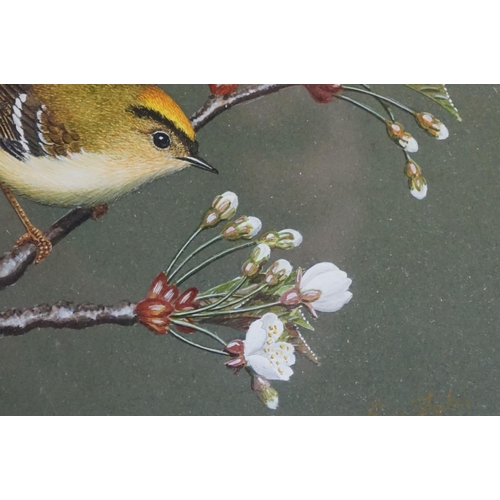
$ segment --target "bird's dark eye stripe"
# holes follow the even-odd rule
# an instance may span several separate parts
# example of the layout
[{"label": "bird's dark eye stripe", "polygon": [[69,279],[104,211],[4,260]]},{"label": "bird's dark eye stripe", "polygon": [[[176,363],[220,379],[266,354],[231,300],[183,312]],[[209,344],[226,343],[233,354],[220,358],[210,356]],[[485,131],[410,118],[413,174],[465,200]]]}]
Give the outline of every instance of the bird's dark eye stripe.
[{"label": "bird's dark eye stripe", "polygon": [[165,149],[169,147],[171,143],[171,141],[170,137],[167,133],[159,131],[160,132],[155,132],[153,135],[153,141],[156,147],[160,148],[161,149]]}]

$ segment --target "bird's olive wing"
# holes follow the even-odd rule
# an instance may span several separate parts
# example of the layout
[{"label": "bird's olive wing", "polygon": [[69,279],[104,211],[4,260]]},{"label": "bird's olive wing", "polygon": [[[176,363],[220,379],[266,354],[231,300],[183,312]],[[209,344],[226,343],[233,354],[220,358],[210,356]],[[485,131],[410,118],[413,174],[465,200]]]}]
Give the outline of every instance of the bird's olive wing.
[{"label": "bird's olive wing", "polygon": [[81,151],[80,138],[78,134],[68,130],[66,126],[58,121],[45,104],[40,101],[33,92],[33,85],[21,84],[0,84],[0,147],[19,160],[27,160],[31,156],[40,157],[44,156],[55,157],[64,157]]}]

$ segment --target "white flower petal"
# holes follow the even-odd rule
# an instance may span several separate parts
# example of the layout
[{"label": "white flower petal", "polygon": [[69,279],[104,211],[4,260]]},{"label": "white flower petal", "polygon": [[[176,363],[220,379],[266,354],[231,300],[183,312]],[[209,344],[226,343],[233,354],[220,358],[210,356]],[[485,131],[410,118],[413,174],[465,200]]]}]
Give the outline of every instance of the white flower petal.
[{"label": "white flower petal", "polygon": [[[293,366],[295,364],[296,358],[294,354],[294,348],[292,344],[285,342],[277,342],[277,343],[268,348],[267,352],[264,353],[269,356],[272,361],[276,360],[280,362],[280,364],[285,364],[289,366]],[[270,357],[274,355],[274,358]]]},{"label": "white flower petal", "polygon": [[[332,277],[332,273],[329,275],[330,279],[329,286],[323,289],[321,296],[319,300],[327,300],[334,296],[341,294],[347,291],[352,284],[352,280],[346,276],[345,273],[340,271],[333,276]],[[345,274],[344,278],[339,280],[338,277],[339,273]],[[315,280],[319,280],[319,277]]]},{"label": "white flower petal", "polygon": [[238,200],[238,196],[233,192],[227,191],[221,195],[223,200],[229,202],[231,207],[232,208],[237,209],[239,201]]},{"label": "white flower petal", "polygon": [[266,341],[266,331],[263,327],[263,321],[260,319],[253,322],[250,326],[246,335],[246,338],[244,342],[244,354],[245,358],[258,351],[263,347]]},{"label": "white flower petal", "polygon": [[295,230],[291,229],[285,229],[278,232],[278,233],[282,238],[286,235],[291,235],[291,238],[287,238],[287,241],[290,241],[291,247],[294,248],[298,247],[302,242],[303,240],[301,233]]},{"label": "white flower petal", "polygon": [[442,123],[440,123],[440,127],[438,136],[437,137],[438,140],[444,140],[448,138],[449,136],[449,132],[446,126]]},{"label": "white flower petal", "polygon": [[411,189],[411,193],[415,198],[419,200],[423,200],[426,197],[428,188],[426,183],[421,187],[423,188],[419,191],[416,189]]},{"label": "white flower petal", "polygon": [[401,139],[399,142],[400,146],[409,153],[415,153],[419,150],[418,144],[415,138],[411,137],[405,140]]},{"label": "white flower petal", "polygon": [[[278,371],[273,363],[266,357],[262,355],[255,354],[250,356],[246,359],[247,364],[258,374],[263,376],[269,380],[287,380],[290,378],[283,378],[284,376]],[[282,369],[283,373],[286,372]],[[285,367],[287,365],[282,365]]]},{"label": "white flower petal", "polygon": [[321,297],[316,301],[312,304],[315,310],[322,312],[336,312],[349,302],[352,298],[352,292],[343,292],[345,293],[333,295],[327,298]]},{"label": "white flower petal", "polygon": [[265,343],[268,345],[274,344],[279,338],[282,335],[284,328],[282,321],[278,318],[276,314],[272,313],[267,313],[261,317],[262,323],[262,327],[266,335],[266,339]]},{"label": "white flower petal", "polygon": [[345,272],[338,270],[334,272],[327,272],[320,275],[309,281],[307,288],[301,285],[301,291],[314,290],[320,291],[322,295],[329,295],[342,292],[348,289],[351,283]]},{"label": "white flower petal", "polygon": [[271,254],[271,250],[269,246],[265,243],[261,243],[255,247],[251,254],[251,259],[254,263],[259,265],[265,262],[269,259]]},{"label": "white flower petal", "polygon": [[315,265],[311,268],[306,271],[303,276],[301,282],[301,286],[304,290],[311,289],[310,284],[311,281],[318,276],[324,273],[331,272],[340,270],[339,268],[332,263],[328,262],[324,262]]},{"label": "white flower petal", "polygon": [[250,232],[249,237],[253,237],[257,235],[260,231],[262,227],[262,222],[258,218],[251,216],[249,217],[248,218],[247,223],[250,228]]},{"label": "white flower petal", "polygon": [[268,409],[275,410],[278,408],[279,400],[278,395],[276,395],[269,399],[267,399],[265,400],[265,404]]}]

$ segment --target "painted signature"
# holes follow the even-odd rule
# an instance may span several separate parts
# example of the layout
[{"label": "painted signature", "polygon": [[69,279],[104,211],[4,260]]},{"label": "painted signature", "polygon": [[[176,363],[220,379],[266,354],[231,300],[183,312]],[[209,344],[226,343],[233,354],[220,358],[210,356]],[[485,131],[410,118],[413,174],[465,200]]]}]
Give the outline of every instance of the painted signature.
[{"label": "painted signature", "polygon": [[[411,401],[408,408],[401,412],[394,413],[394,415],[405,416],[434,416],[459,415],[470,414],[472,407],[471,403],[467,398],[457,397],[453,394],[452,388],[447,393],[445,402],[439,402],[435,397],[433,392],[428,392],[425,396],[419,397]],[[368,416],[383,416],[392,414],[385,410],[384,404],[380,401],[375,401],[367,413]]]}]

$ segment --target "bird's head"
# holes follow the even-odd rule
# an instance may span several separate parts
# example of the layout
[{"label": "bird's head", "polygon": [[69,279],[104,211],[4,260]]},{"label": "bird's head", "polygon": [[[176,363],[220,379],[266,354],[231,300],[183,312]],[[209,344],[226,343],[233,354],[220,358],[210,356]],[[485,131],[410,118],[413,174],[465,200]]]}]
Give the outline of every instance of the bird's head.
[{"label": "bird's head", "polygon": [[158,87],[151,85],[139,89],[137,99],[125,109],[130,118],[130,131],[134,135],[131,140],[149,161],[156,164],[160,167],[168,165],[174,171],[190,165],[210,172],[217,173],[216,169],[198,156],[198,144],[193,126],[182,110],[172,98]]},{"label": "bird's head", "polygon": [[[215,173],[218,171],[199,157],[195,132],[188,118],[172,98],[155,85],[35,85],[35,94],[46,111],[45,126],[48,136],[44,138],[44,145],[52,143],[67,147],[68,152],[78,153],[83,152],[92,153],[105,158],[110,167],[110,172],[121,170],[128,172],[139,181],[142,177],[154,178],[174,172],[190,165]],[[69,139],[77,137],[77,144],[64,144],[66,135]]]},{"label": "bird's head", "polygon": [[148,85],[137,88],[131,102],[126,103],[125,110],[127,126],[123,133],[129,136],[129,144],[125,149],[131,154],[136,155],[151,168],[172,172],[188,166],[193,166],[214,173],[218,173],[216,169],[198,156],[198,143],[191,122],[173,99],[157,86]]}]

